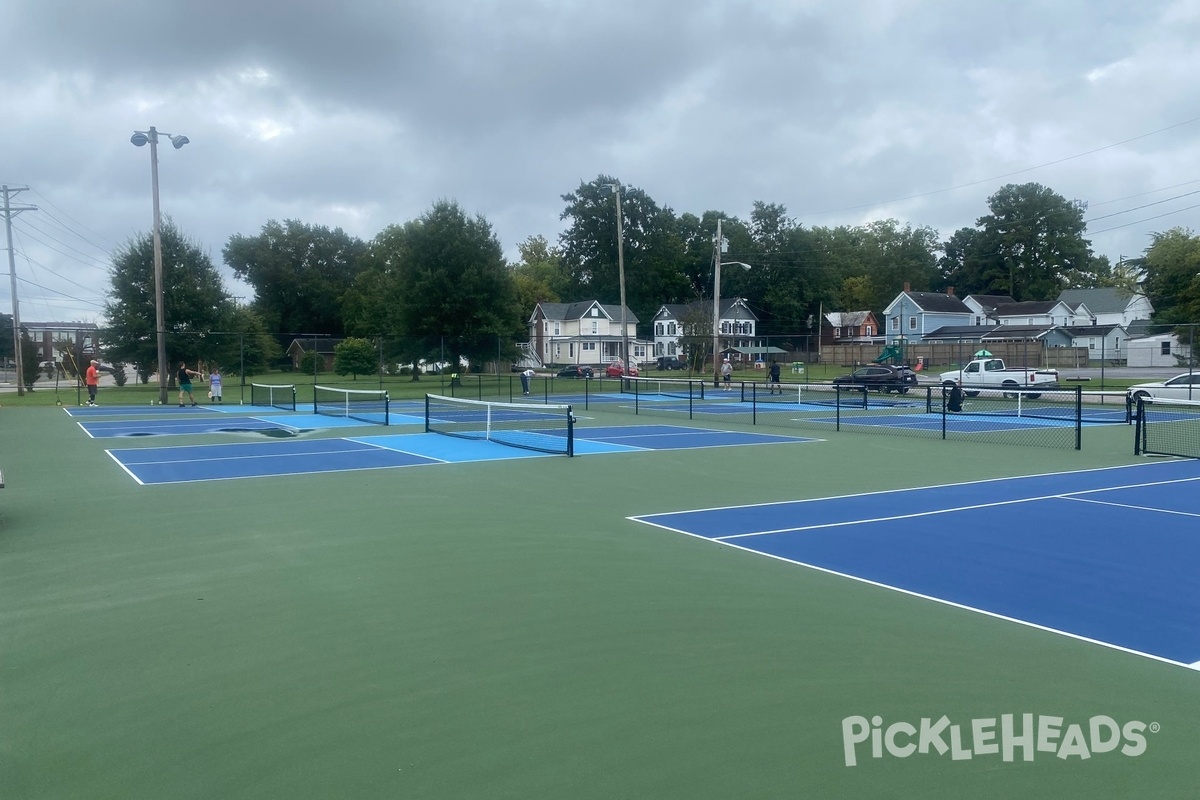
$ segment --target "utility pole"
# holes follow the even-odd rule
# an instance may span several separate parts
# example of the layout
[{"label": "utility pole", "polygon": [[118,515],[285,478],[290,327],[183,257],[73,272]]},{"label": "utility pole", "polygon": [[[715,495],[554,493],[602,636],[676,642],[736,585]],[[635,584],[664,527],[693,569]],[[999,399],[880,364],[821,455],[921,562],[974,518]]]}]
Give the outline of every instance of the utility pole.
[{"label": "utility pole", "polygon": [[27,190],[29,187],[12,187],[2,185],[5,226],[6,231],[12,306],[14,361],[16,370],[18,397],[25,394],[20,326],[19,308],[15,270],[15,258],[11,222],[13,216],[23,211],[33,211],[38,209],[34,206],[25,206],[13,207],[10,202],[11,196]]}]

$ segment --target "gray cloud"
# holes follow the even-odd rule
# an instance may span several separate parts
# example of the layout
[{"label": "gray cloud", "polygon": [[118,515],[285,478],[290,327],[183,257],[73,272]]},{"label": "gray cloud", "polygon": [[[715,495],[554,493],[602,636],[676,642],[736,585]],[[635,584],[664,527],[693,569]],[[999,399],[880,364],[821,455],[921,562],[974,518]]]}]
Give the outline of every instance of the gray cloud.
[{"label": "gray cloud", "polygon": [[[835,5],[807,2],[565,2],[549,0],[311,3],[17,2],[0,7],[0,40],[7,55],[0,91],[6,100],[1,180],[37,191],[20,197],[45,209],[19,216],[18,272],[24,316],[95,318],[100,308],[55,294],[98,297],[107,283],[104,251],[150,226],[148,154],[127,142],[131,131],[152,126],[192,138],[181,152],[165,147],[160,158],[163,208],[218,261],[229,235],[255,233],[271,218],[338,226],[364,238],[419,215],[445,196],[489,218],[509,253],[530,234],[557,238],[562,194],[601,173],[614,175],[681,213],[717,209],[746,217],[755,199],[782,204],[805,225],[853,224],[883,217],[934,227],[945,237],[986,212],[986,198],[1005,183],[1035,181],[1091,204],[1090,217],[1113,213],[1189,191],[1165,187],[1200,179],[1200,122],[1099,149],[1199,117],[1200,15],[1193,2],[958,3],[939,0],[855,0]],[[1113,258],[1141,253],[1151,231],[1196,224],[1195,210],[1128,225],[1193,203],[1184,199],[1096,222],[1093,246]],[[87,257],[48,239],[52,215],[65,226],[56,234]],[[7,282],[0,282],[0,306],[9,307]]]}]

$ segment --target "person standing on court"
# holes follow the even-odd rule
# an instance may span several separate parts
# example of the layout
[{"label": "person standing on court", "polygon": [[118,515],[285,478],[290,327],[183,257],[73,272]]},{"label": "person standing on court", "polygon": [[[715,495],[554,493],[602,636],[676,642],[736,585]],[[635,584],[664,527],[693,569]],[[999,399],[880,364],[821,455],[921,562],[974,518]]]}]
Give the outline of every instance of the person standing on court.
[{"label": "person standing on court", "polygon": [[193,375],[198,378],[203,378],[202,373],[188,369],[185,362],[180,362],[177,376],[179,384],[179,407],[185,407],[184,395],[187,395],[193,408],[197,405],[194,398],[191,379]]},{"label": "person standing on court", "polygon": [[770,365],[769,372],[770,393],[775,394],[777,389],[779,394],[782,394],[781,380],[780,375],[781,370],[779,362],[773,360]]},{"label": "person standing on court", "polygon": [[530,379],[536,375],[535,370],[528,368],[520,373],[521,382],[524,396],[530,394]]},{"label": "person standing on court", "polygon": [[98,388],[99,373],[97,368],[98,364],[98,360],[92,360],[86,371],[85,381],[89,398],[87,406],[97,406],[96,399]]},{"label": "person standing on court", "polygon": [[729,358],[727,356],[722,363],[721,372],[723,379],[725,389],[731,389],[732,365]]},{"label": "person standing on court", "polygon": [[957,413],[962,411],[963,397],[963,391],[961,386],[961,382],[955,382],[950,391],[948,398],[946,407],[948,411]]},{"label": "person standing on court", "polygon": [[222,403],[222,378],[219,371],[219,366],[213,366],[209,376],[210,389],[209,393],[210,401],[218,403]]}]

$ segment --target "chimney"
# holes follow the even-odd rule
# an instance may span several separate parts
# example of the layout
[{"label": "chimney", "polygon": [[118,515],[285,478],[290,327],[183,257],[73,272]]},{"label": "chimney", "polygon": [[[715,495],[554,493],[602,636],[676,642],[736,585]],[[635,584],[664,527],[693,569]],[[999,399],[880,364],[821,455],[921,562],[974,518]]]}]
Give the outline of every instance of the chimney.
[{"label": "chimney", "polygon": [[951,286],[947,288],[947,295],[953,297],[955,296],[954,287]]},{"label": "chimney", "polygon": [[903,291],[906,293],[910,292],[911,290],[910,282],[906,281],[905,281],[903,285]]}]

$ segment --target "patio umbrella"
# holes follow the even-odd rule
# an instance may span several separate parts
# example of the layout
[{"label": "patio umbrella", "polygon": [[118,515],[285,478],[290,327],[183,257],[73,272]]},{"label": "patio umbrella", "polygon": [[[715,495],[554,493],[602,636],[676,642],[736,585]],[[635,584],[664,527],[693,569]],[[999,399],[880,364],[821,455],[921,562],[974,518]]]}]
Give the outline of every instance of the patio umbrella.
[{"label": "patio umbrella", "polygon": [[981,349],[974,354],[974,358],[984,358],[991,357],[992,353],[985,349]]}]

